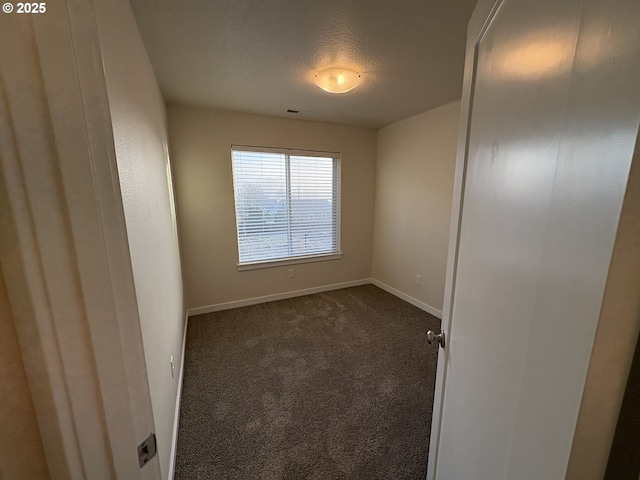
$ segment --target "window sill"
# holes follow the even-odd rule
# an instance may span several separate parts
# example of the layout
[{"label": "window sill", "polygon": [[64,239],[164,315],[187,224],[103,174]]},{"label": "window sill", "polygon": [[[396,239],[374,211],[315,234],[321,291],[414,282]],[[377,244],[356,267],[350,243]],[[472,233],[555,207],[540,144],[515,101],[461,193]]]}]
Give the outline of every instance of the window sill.
[{"label": "window sill", "polygon": [[342,258],[342,252],[338,253],[335,253],[323,255],[317,255],[306,257],[299,257],[282,260],[274,260],[249,263],[242,263],[237,265],[237,270],[242,271],[259,269],[290,265],[324,261],[337,260]]}]

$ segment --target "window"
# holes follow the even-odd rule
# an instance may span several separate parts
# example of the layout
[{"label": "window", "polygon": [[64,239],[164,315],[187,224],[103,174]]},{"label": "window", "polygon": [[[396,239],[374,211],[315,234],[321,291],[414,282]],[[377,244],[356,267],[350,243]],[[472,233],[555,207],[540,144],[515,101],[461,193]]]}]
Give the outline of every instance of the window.
[{"label": "window", "polygon": [[312,261],[339,257],[340,172],[339,154],[330,153],[232,146],[232,157],[237,232],[240,269],[271,265],[275,262]]}]

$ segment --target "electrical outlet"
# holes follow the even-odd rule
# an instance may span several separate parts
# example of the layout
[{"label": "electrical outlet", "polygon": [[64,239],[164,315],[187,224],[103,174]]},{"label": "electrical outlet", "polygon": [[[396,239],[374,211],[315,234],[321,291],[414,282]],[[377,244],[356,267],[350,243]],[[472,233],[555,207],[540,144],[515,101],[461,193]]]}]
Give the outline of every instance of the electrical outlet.
[{"label": "electrical outlet", "polygon": [[288,277],[290,278],[294,278],[295,276],[295,269],[289,269],[288,272]]},{"label": "electrical outlet", "polygon": [[417,286],[421,286],[422,284],[421,275],[416,275],[415,282]]}]

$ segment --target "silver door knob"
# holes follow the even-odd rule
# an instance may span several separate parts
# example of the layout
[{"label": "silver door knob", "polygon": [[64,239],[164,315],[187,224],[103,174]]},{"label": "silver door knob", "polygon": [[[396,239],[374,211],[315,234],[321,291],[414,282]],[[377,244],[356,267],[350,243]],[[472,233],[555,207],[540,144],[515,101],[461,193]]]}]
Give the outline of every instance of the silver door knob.
[{"label": "silver door knob", "polygon": [[427,333],[427,340],[429,344],[430,344],[438,343],[442,349],[445,347],[445,332],[443,331],[437,334],[435,333],[431,330],[430,329]]}]

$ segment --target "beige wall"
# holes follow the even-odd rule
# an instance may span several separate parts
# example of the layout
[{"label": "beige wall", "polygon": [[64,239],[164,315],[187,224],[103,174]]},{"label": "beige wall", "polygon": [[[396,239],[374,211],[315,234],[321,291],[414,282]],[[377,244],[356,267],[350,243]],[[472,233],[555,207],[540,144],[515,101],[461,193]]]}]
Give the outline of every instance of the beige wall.
[{"label": "beige wall", "polygon": [[[390,125],[377,132],[376,190],[374,225],[372,273],[373,278],[438,311],[442,310],[456,151],[460,102],[455,102]],[[422,286],[416,285],[416,274],[422,277]]]},{"label": "beige wall", "polygon": [[[181,275],[167,148],[165,106],[128,2],[124,0],[110,1],[97,2],[97,12],[116,151],[116,155],[139,312],[162,476],[168,478],[180,363],[185,312],[183,305]],[[175,379],[171,375],[170,360],[172,354],[175,360]]]},{"label": "beige wall", "polygon": [[610,452],[640,329],[640,136],[637,141],[621,214],[599,320],[567,471],[566,480],[600,480],[604,477]]},{"label": "beige wall", "polygon": [[48,479],[49,476],[36,417],[26,376],[4,281],[0,270],[0,479],[9,480],[31,480]]},{"label": "beige wall", "polygon": [[[174,173],[187,307],[203,307],[269,295],[369,278],[372,246],[373,205],[375,174],[375,130],[358,128],[173,105],[169,105],[168,112],[171,151],[174,164]],[[232,144],[340,152],[342,188],[341,235],[342,259],[337,260],[238,272],[236,266],[238,261],[230,149]],[[288,268],[295,268],[295,278],[288,278]]]}]

